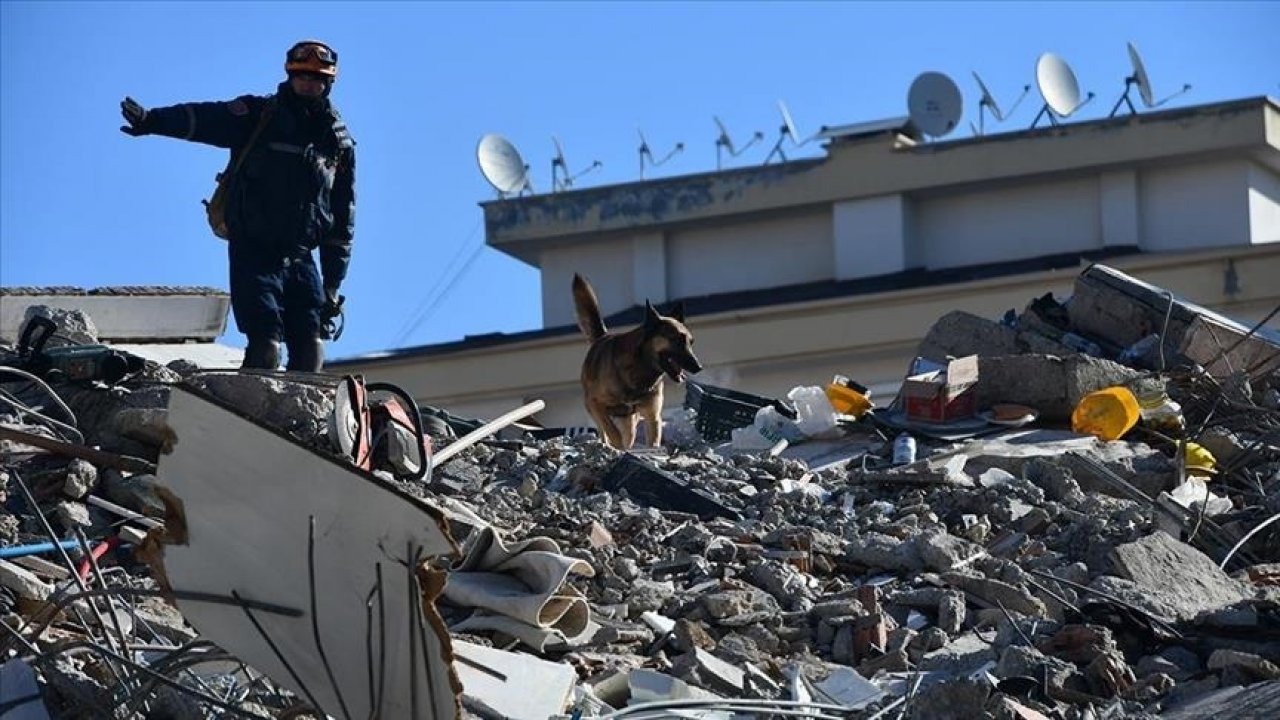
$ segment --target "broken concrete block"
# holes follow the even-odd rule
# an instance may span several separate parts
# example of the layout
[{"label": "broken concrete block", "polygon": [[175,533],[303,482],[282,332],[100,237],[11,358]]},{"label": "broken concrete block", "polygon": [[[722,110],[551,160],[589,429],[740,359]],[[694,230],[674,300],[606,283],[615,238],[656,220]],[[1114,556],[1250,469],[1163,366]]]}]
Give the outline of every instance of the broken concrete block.
[{"label": "broken concrete block", "polygon": [[171,436],[167,423],[168,411],[163,408],[127,408],[116,413],[112,419],[112,430],[118,435],[158,448],[168,443]]},{"label": "broken concrete block", "polygon": [[673,673],[678,677],[696,686],[724,695],[735,697],[743,692],[745,685],[745,675],[742,670],[699,648],[695,649],[676,659],[673,665]]},{"label": "broken concrete block", "polygon": [[1046,655],[1035,648],[1022,645],[1010,645],[1002,651],[994,672],[999,678],[1024,677],[1034,678],[1038,680],[1044,678],[1050,686],[1062,686],[1076,671],[1075,667],[1066,661]]},{"label": "broken concrete block", "polygon": [[[926,654],[919,663],[919,669],[923,671],[940,671],[957,675],[969,673],[997,659],[995,650],[990,644],[975,633],[971,632],[961,635],[942,648]],[[866,669],[860,666],[859,671],[866,675]]]},{"label": "broken concrete block", "polygon": [[67,475],[63,485],[63,493],[76,500],[82,498],[96,487],[98,480],[98,473],[96,467],[84,460],[77,458],[72,460],[67,467]]},{"label": "broken concrete block", "polygon": [[674,631],[677,647],[685,652],[690,652],[695,649],[711,650],[715,648],[716,642],[703,624],[697,621],[692,621],[681,617],[676,622]]},{"label": "broken concrete block", "polygon": [[956,678],[922,688],[911,704],[907,717],[913,720],[969,720],[985,716],[984,707],[991,692],[991,686],[984,681],[976,681]]},{"label": "broken concrete block", "polygon": [[1048,617],[1048,612],[1044,603],[1027,590],[998,580],[956,572],[948,572],[942,576],[944,581],[994,606],[998,603],[1010,611],[1038,617]]},{"label": "broken concrete block", "polygon": [[93,525],[88,506],[76,501],[62,501],[55,506],[54,513],[57,521],[61,527],[68,531],[72,531],[76,528],[87,529]]},{"label": "broken concrete block", "polygon": [[914,543],[905,543],[891,536],[878,533],[867,533],[848,541],[845,558],[849,562],[870,568],[906,572],[914,572],[921,569],[923,562]]},{"label": "broken concrete block", "polygon": [[1111,651],[1097,656],[1086,666],[1083,674],[1092,692],[1101,697],[1114,697],[1130,689],[1135,684],[1135,678],[1132,670],[1118,651]]},{"label": "broken concrete block", "polygon": [[1099,625],[1065,625],[1051,637],[1038,643],[1038,649],[1047,654],[1074,663],[1083,665],[1091,662],[1099,655],[1117,651],[1117,645],[1110,629]]},{"label": "broken concrete block", "polygon": [[45,601],[52,593],[54,589],[51,585],[40,580],[34,573],[7,560],[0,559],[0,585],[14,592],[18,597],[33,600]]},{"label": "broken concrete block", "polygon": [[983,553],[983,549],[979,546],[943,532],[926,532],[915,538],[915,545],[926,569],[942,572],[964,564]]},{"label": "broken concrete block", "polygon": [[1067,347],[1039,333],[1022,331],[978,316],[964,311],[952,311],[935,321],[917,348],[917,355],[938,362],[944,362],[948,356],[961,357],[972,355],[989,356],[1016,355],[1026,353],[1058,354],[1071,351]]},{"label": "broken concrete block", "polygon": [[1002,403],[1026,405],[1037,410],[1042,420],[1060,422],[1068,420],[1080,399],[1091,392],[1115,385],[1122,385],[1138,377],[1138,372],[1112,361],[1079,354],[1065,356],[1028,354],[980,358],[979,379],[977,386],[979,408]]},{"label": "broken concrete block", "polygon": [[959,593],[947,593],[939,600],[937,608],[937,625],[941,630],[949,635],[955,635],[959,633],[965,620],[967,608],[963,596]]},{"label": "broken concrete block", "polygon": [[1230,577],[1203,553],[1161,531],[1157,531],[1141,540],[1117,547],[1112,551],[1111,558],[1115,575],[1132,581],[1149,594],[1157,597],[1175,613],[1175,617],[1169,619],[1188,620],[1205,611],[1217,609],[1243,600],[1251,595],[1246,585]]},{"label": "broken concrete block", "polygon": [[1206,664],[1209,670],[1224,670],[1231,667],[1239,668],[1255,680],[1280,680],[1280,665],[1255,654],[1226,649],[1217,649],[1210,656]]}]

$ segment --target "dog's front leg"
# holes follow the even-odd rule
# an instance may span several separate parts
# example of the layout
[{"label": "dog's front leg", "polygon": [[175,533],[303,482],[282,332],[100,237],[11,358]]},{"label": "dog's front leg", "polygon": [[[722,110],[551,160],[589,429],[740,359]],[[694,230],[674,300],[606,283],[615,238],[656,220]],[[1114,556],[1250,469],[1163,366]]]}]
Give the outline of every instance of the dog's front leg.
[{"label": "dog's front leg", "polygon": [[624,417],[620,418],[622,444],[618,449],[627,450],[631,449],[634,444],[639,417],[635,412]]},{"label": "dog's front leg", "polygon": [[630,445],[624,447],[621,443],[623,439],[611,417],[604,408],[599,406],[594,403],[588,402],[586,406],[589,413],[605,440],[607,444],[617,449],[628,449]]}]

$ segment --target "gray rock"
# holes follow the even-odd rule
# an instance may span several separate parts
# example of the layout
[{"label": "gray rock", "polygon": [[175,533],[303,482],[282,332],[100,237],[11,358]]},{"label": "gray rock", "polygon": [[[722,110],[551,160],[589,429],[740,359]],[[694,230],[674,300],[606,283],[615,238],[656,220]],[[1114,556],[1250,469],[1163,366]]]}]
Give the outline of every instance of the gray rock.
[{"label": "gray rock", "polygon": [[64,501],[57,504],[55,508],[55,517],[63,529],[70,531],[79,528],[87,530],[93,526],[88,506],[76,501]]},{"label": "gray rock", "polygon": [[93,465],[84,460],[76,458],[70,461],[67,467],[67,474],[63,487],[63,492],[71,498],[81,499],[96,487],[98,480],[98,471]]},{"label": "gray rock", "polygon": [[75,309],[70,310],[41,305],[31,305],[25,310],[22,327],[26,327],[27,323],[34,317],[39,316],[51,320],[57,327],[46,343],[46,349],[79,344],[99,344],[98,332],[91,318],[81,310]]},{"label": "gray rock", "polygon": [[1201,552],[1161,531],[1157,531],[1139,541],[1116,547],[1111,556],[1114,572],[1117,576],[1128,579],[1172,609],[1176,620],[1188,620],[1205,611],[1217,609],[1243,600],[1251,595],[1247,587],[1218,568],[1216,564]]},{"label": "gray rock", "polygon": [[870,568],[906,572],[915,572],[921,569],[923,562],[914,543],[905,543],[894,537],[877,533],[868,533],[850,541],[846,551],[846,560]]},{"label": "gray rock", "polygon": [[944,632],[950,635],[955,635],[960,632],[966,617],[967,608],[963,595],[959,593],[947,593],[939,601],[937,607],[937,626]]},{"label": "gray rock", "polygon": [[943,579],[951,585],[974,595],[992,604],[1000,603],[1009,611],[1040,617],[1047,617],[1048,613],[1045,604],[1027,590],[998,580],[956,572],[951,572],[943,574]]},{"label": "gray rock", "polygon": [[926,569],[942,572],[962,564],[982,553],[982,548],[965,540],[950,535],[944,532],[926,532],[916,538],[915,542],[918,553]]},{"label": "gray rock", "polygon": [[1075,667],[1070,663],[1044,654],[1034,648],[1026,646],[1008,646],[1002,652],[994,672],[999,678],[1020,677],[1029,677],[1039,680],[1047,674],[1050,685],[1061,686],[1076,672]]},{"label": "gray rock", "polygon": [[127,408],[117,413],[112,419],[112,431],[119,435],[157,448],[162,447],[169,443],[173,432],[167,424],[168,410],[163,408]]}]

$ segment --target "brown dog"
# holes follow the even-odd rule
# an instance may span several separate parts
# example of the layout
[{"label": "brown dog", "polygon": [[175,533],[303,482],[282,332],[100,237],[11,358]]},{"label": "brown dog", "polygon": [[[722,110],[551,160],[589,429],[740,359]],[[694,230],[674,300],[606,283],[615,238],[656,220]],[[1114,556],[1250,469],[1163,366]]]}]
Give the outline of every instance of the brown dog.
[{"label": "brown dog", "polygon": [[585,406],[607,443],[616,449],[627,450],[634,444],[638,420],[643,418],[646,424],[646,437],[652,446],[659,446],[661,439],[661,413],[663,405],[663,374],[678,383],[683,382],[685,372],[698,373],[702,368],[692,349],[694,339],[684,323],[683,304],[676,305],[670,316],[660,315],[647,300],[643,325],[626,332],[609,333],[604,325],[596,295],[586,280],[575,273],[573,293],[578,325],[591,343],[582,367],[581,380],[583,385]]}]

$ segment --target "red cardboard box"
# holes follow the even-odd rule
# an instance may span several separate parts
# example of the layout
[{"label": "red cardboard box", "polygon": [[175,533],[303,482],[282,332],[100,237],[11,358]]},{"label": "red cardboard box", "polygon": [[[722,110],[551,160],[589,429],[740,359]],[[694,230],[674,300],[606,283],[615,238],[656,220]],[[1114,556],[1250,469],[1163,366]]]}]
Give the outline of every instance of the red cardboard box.
[{"label": "red cardboard box", "polygon": [[971,417],[976,413],[976,385],[978,378],[978,356],[974,355],[949,361],[943,369],[907,376],[902,388],[906,415],[909,420],[929,422],[947,422],[953,420]]}]

